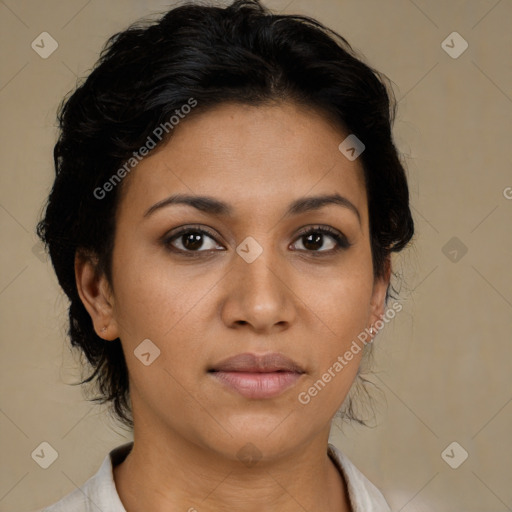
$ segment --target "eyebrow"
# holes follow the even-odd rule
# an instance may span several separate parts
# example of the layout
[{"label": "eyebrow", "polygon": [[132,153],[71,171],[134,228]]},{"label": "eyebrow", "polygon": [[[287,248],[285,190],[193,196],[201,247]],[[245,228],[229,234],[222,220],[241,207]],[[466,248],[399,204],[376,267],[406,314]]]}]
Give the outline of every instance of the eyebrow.
[{"label": "eyebrow", "polygon": [[[212,197],[206,196],[197,196],[182,194],[176,194],[163,199],[152,206],[144,213],[144,217],[148,217],[156,211],[171,205],[178,205],[182,204],[191,206],[203,212],[218,216],[232,216],[234,209],[226,203]],[[285,217],[318,210],[327,205],[337,205],[348,209],[356,215],[361,225],[361,217],[357,208],[350,200],[336,193],[329,195],[323,195],[299,198],[291,203],[288,208]]]}]

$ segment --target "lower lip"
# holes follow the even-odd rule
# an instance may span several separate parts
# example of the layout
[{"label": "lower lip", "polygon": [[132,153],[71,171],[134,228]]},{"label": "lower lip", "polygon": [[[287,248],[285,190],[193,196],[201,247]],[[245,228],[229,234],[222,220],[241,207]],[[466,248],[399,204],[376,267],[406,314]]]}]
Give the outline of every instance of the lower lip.
[{"label": "lower lip", "polygon": [[246,398],[257,399],[261,399],[272,398],[278,396],[291,387],[302,377],[302,373],[290,372],[249,373],[243,372],[229,372],[219,371],[210,373],[217,379]]}]

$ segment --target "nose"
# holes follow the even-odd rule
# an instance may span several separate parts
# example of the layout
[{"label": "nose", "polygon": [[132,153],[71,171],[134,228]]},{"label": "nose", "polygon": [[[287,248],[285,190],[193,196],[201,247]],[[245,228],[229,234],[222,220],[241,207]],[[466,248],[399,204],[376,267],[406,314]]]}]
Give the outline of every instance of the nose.
[{"label": "nose", "polygon": [[276,258],[271,258],[270,250],[265,250],[253,263],[248,263],[238,255],[234,255],[233,267],[229,273],[226,282],[225,295],[221,309],[222,320],[228,327],[239,329],[244,328],[260,334],[273,334],[289,328],[297,317],[297,298],[292,291],[292,285],[287,278],[288,274],[282,265],[277,265]]}]

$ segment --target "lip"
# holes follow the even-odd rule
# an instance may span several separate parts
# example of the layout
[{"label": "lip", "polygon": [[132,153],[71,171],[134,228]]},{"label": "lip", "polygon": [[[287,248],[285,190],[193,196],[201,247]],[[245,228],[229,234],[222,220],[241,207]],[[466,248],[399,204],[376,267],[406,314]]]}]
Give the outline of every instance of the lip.
[{"label": "lip", "polygon": [[298,363],[279,353],[261,355],[245,353],[225,359],[208,370],[209,374],[223,385],[250,399],[265,399],[277,397],[296,384],[305,371]]}]

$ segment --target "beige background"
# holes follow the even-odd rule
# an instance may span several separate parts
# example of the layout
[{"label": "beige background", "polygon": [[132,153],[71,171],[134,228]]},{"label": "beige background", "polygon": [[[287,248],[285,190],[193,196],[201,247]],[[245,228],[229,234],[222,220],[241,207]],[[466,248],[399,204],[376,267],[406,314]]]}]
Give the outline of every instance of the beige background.
[{"label": "beige background", "polygon": [[[512,441],[511,352],[512,312],[512,188],[512,68],[512,1],[416,0],[267,0],[267,5],[279,11],[307,13],[334,27],[394,82],[400,107],[394,133],[408,168],[417,233],[414,247],[394,261],[405,278],[401,292],[404,309],[376,340],[377,381],[384,394],[376,428],[333,427],[332,438],[384,493],[395,511],[498,512],[512,510]],[[51,503],[81,484],[96,471],[108,450],[130,438],[99,409],[84,400],[79,387],[70,385],[80,376],[65,339],[66,302],[57,286],[50,264],[41,256],[33,230],[53,177],[51,152],[55,139],[55,111],[60,100],[91,67],[107,37],[141,16],[166,9],[166,2],[133,0],[6,0],[0,1],[2,61],[0,83],[1,128],[0,217],[2,248],[0,252],[1,370],[1,449],[0,511],[23,512]],[[35,463],[30,454],[44,440],[58,451],[58,459],[45,471]],[[50,32],[60,46],[48,59],[42,59],[30,46],[42,31]],[[457,60],[449,56],[440,45],[451,32],[458,31],[470,46]],[[440,455],[455,440],[470,454],[458,469],[452,469]],[[452,237],[457,237],[468,251],[450,254]],[[460,448],[454,449],[453,459],[459,458]]]}]

